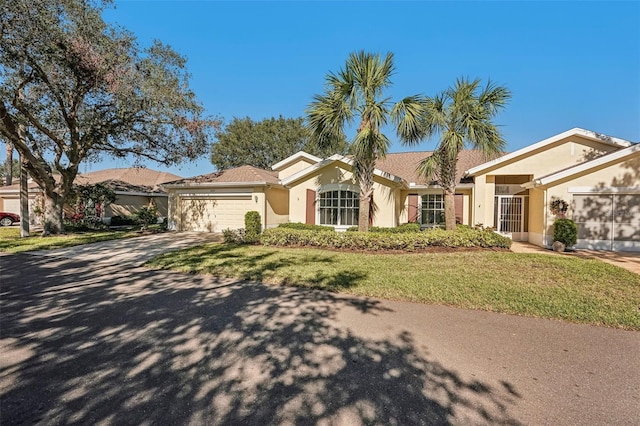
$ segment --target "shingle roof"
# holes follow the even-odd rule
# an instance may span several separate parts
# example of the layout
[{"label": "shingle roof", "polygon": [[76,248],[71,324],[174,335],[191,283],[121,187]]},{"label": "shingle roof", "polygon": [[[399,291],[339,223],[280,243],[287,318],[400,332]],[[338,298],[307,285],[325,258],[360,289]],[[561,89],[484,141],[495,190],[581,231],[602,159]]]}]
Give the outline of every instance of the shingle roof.
[{"label": "shingle roof", "polygon": [[[74,184],[84,185],[89,184],[103,183],[110,187],[115,191],[132,192],[159,193],[166,192],[160,187],[161,183],[182,178],[180,176],[166,172],[162,172],[146,168],[114,168],[80,174],[77,175]],[[0,190],[19,190],[19,182],[10,186],[0,187]],[[29,189],[35,189],[40,187],[34,182],[29,182]]]},{"label": "shingle roof", "polygon": [[[421,152],[389,153],[384,159],[378,160],[376,167],[380,170],[402,178],[407,182],[421,185],[433,183],[434,177],[427,179],[419,175],[416,170],[422,160],[432,155],[433,151],[424,151]],[[458,183],[460,182],[465,171],[472,167],[479,165],[487,161],[487,159],[480,151],[474,150],[464,150],[459,153],[456,174]]]},{"label": "shingle roof", "polygon": [[240,183],[247,182],[264,182],[272,184],[279,184],[278,173],[274,171],[265,170],[248,165],[230,169],[220,172],[216,172],[164,183],[171,185],[196,184],[211,183],[231,183],[236,182]]},{"label": "shingle roof", "polygon": [[80,174],[76,177],[75,184],[91,184],[102,183],[109,184],[114,190],[121,191],[150,192],[164,192],[159,186],[166,182],[181,179],[181,177],[171,173],[158,171],[146,168],[114,168]]}]

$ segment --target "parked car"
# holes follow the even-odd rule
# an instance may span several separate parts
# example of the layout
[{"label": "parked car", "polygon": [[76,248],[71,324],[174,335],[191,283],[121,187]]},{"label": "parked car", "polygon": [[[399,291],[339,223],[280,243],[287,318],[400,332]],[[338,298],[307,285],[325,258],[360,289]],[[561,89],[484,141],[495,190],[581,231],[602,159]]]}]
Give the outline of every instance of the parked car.
[{"label": "parked car", "polygon": [[12,223],[19,222],[20,220],[20,216],[12,213],[6,212],[0,212],[0,226],[10,226],[14,224]]}]

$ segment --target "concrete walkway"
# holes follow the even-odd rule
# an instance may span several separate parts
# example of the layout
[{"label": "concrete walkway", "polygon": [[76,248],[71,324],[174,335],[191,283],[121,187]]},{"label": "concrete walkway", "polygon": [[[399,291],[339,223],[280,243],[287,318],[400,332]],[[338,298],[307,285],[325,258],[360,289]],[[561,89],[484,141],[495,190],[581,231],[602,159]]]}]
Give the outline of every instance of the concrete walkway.
[{"label": "concrete walkway", "polygon": [[537,246],[527,242],[520,242],[514,241],[511,247],[511,251],[518,253],[535,253],[560,256],[572,256],[591,259],[597,259],[623,268],[635,273],[640,274],[640,253],[618,252],[587,250],[582,250],[568,251],[563,253],[559,253],[552,250]]}]

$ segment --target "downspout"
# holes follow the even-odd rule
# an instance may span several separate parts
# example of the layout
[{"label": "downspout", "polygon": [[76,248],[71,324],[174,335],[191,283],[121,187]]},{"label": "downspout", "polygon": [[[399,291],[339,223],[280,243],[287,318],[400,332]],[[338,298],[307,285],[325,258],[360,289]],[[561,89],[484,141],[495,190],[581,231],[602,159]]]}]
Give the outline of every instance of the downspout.
[{"label": "downspout", "polygon": [[544,216],[543,237],[543,241],[546,248],[550,248],[549,243],[548,245],[547,233],[549,220],[548,217],[549,213],[547,195],[547,191],[545,188],[543,192],[544,210]]}]

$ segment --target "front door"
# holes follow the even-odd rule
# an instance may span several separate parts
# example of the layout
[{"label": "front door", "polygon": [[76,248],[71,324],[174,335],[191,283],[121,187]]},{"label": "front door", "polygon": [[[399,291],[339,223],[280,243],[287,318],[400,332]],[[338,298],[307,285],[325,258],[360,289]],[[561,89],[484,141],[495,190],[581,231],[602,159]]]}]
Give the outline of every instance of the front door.
[{"label": "front door", "polygon": [[527,196],[505,195],[503,196],[497,196],[495,202],[495,229],[501,234],[509,237],[516,241],[526,241],[528,237],[526,221]]}]

